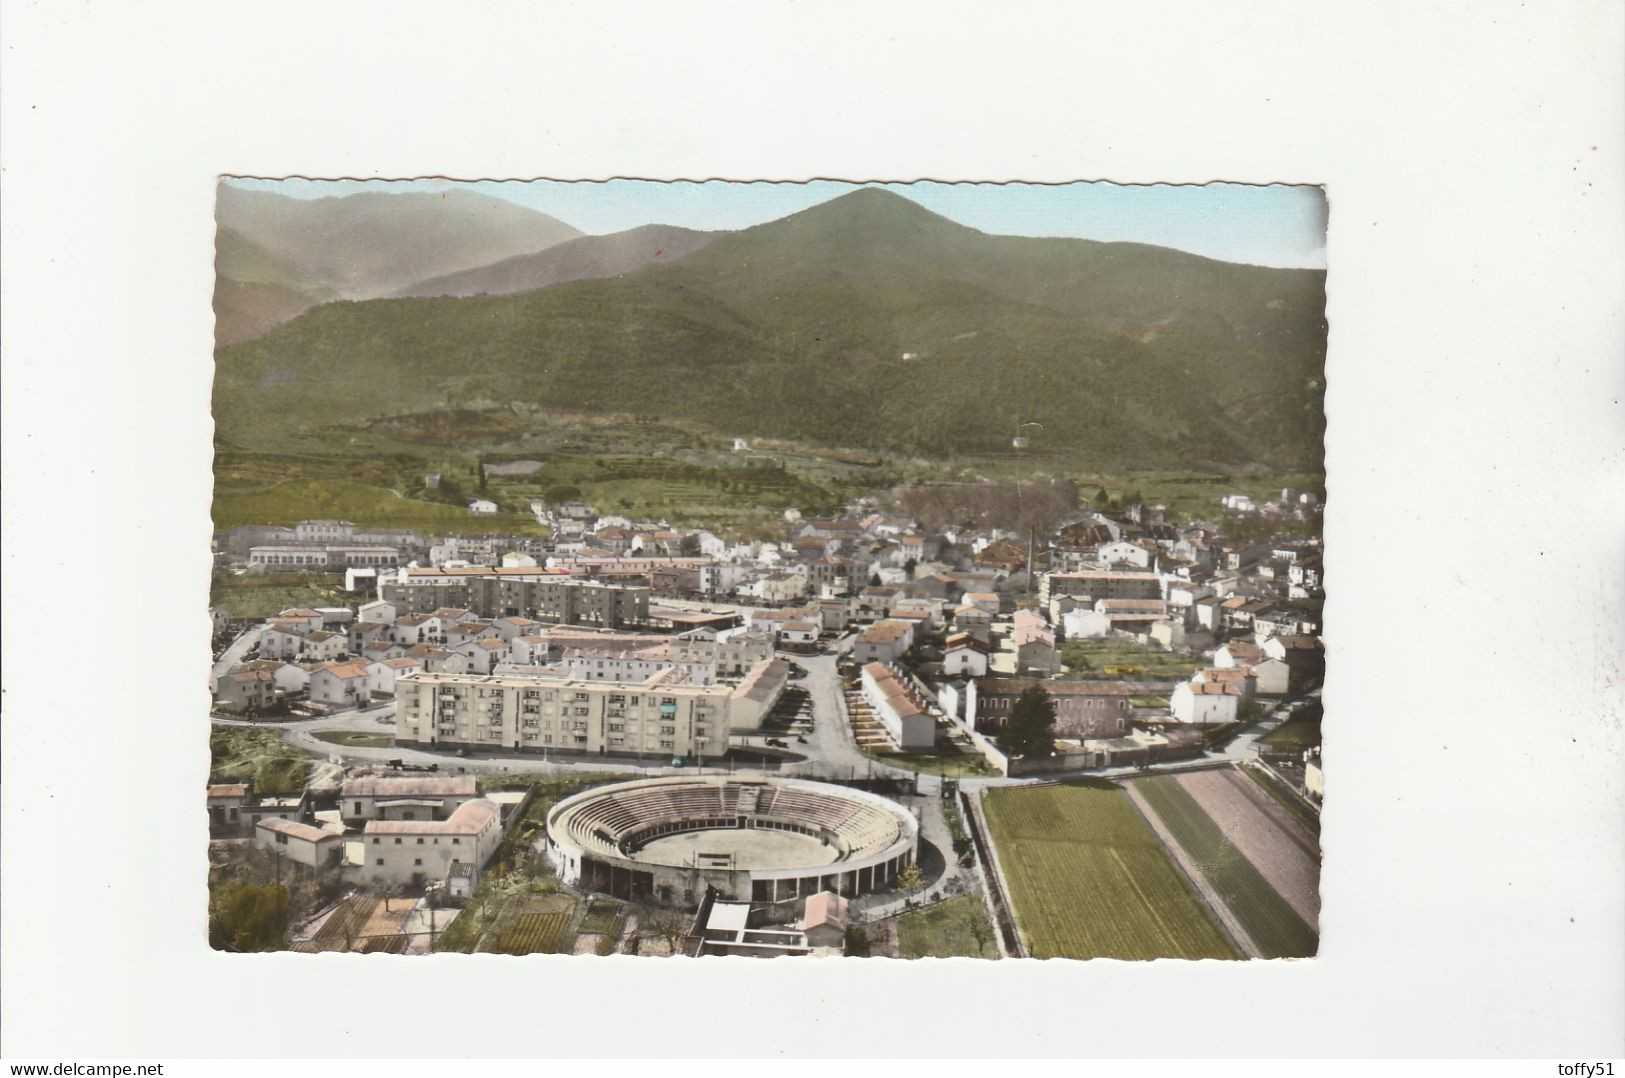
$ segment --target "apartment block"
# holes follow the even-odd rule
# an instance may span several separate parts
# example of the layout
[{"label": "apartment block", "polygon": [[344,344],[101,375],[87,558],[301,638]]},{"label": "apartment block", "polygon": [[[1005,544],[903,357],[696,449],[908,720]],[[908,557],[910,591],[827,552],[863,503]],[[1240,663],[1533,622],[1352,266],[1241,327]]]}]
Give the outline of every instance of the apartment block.
[{"label": "apartment block", "polygon": [[788,680],[788,666],[776,660],[759,666],[739,687],[694,684],[681,669],[665,669],[640,682],[607,682],[544,674],[466,675],[418,673],[396,678],[397,744],[505,751],[561,751],[586,754],[646,754],[692,758],[720,757],[727,752],[730,729],[755,729]]}]

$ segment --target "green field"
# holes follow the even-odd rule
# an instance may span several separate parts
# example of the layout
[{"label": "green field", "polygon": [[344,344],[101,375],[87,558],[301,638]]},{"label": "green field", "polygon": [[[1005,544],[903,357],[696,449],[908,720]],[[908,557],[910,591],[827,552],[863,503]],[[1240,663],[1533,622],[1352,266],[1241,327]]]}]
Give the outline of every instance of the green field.
[{"label": "green field", "polygon": [[[969,957],[998,958],[994,929],[979,895],[962,895],[924,910],[906,913],[898,918],[897,936],[900,953],[904,958],[937,957]],[[977,940],[978,931],[983,942]]]},{"label": "green field", "polygon": [[910,753],[865,751],[864,755],[877,762],[904,769],[949,777],[991,775],[1000,773],[978,753]]},{"label": "green field", "polygon": [[424,535],[503,534],[545,535],[548,531],[527,512],[510,511],[490,516],[473,516],[465,507],[407,497],[393,489],[345,479],[296,479],[253,490],[216,490],[212,511],[216,529],[255,524],[289,526],[310,518],[336,518],[346,520],[364,528],[414,529]]},{"label": "green field", "polygon": [[1140,672],[1122,674],[1129,677],[1156,680],[1185,680],[1203,665],[1199,659],[1143,646],[1126,639],[1114,637],[1101,637],[1063,642],[1061,650],[1061,660],[1072,674],[1111,675],[1107,668],[1140,667]]},{"label": "green field", "polygon": [[252,782],[254,793],[263,796],[295,796],[302,792],[309,778],[311,758],[286,745],[275,730],[260,730],[238,727],[220,727],[211,731],[210,742],[211,760],[210,783],[229,783]]},{"label": "green field", "polygon": [[1284,753],[1297,753],[1321,745],[1321,709],[1312,706],[1294,715],[1259,741],[1271,750]]},{"label": "green field", "polygon": [[1229,909],[1266,957],[1304,957],[1316,954],[1318,936],[1279,895],[1177,781],[1172,775],[1135,780],[1141,793]]},{"label": "green field", "polygon": [[394,740],[386,734],[346,731],[319,731],[312,734],[318,740],[337,745],[351,747],[384,748],[389,747]]},{"label": "green field", "polygon": [[984,809],[1017,921],[1029,951],[1034,957],[1149,959],[1154,958],[1240,958],[1210,911],[1196,895],[1121,789],[1107,783],[991,789],[984,796]]},{"label": "green field", "polygon": [[232,618],[258,620],[267,618],[288,609],[300,607],[346,605],[353,599],[338,589],[343,579],[339,574],[283,573],[258,575],[217,573],[211,578],[210,605],[224,609]]},{"label": "green field", "polygon": [[610,930],[619,919],[620,913],[620,904],[595,897],[590,902],[586,913],[577,931],[586,934],[601,934]]}]

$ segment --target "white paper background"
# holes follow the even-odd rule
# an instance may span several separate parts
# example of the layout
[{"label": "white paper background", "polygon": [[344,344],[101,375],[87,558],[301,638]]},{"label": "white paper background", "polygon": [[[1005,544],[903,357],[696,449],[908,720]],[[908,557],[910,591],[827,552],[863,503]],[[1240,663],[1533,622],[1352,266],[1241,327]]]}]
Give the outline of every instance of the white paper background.
[{"label": "white paper background", "polygon": [[[1131,5],[810,4],[9,4],[4,13],[4,1036],[8,1056],[553,1055],[569,1054],[1614,1055],[1625,1053],[1625,802],[1621,802],[1622,454],[1622,9],[1613,2],[1554,3],[1166,3],[1134,16]],[[1323,958],[1298,964],[937,963],[220,956],[204,949],[204,780],[213,181],[218,174],[1206,181],[1318,181],[1330,189],[1328,759]]]}]

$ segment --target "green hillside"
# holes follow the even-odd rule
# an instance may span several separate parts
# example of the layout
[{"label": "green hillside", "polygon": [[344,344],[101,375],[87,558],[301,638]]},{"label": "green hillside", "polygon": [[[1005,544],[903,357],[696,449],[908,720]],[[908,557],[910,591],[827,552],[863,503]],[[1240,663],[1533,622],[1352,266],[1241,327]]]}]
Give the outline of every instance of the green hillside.
[{"label": "green hillside", "polygon": [[248,441],[269,433],[357,426],[379,416],[524,401],[552,408],[668,416],[747,435],[926,454],[999,452],[1019,421],[1041,421],[1043,447],[1082,459],[1151,465],[1258,464],[1319,470],[1325,337],[1323,273],[1238,266],[1140,245],[992,236],[955,224],[887,191],[861,190],[790,217],[722,237],[677,262],[606,280],[575,281],[517,296],[382,300],[324,305],[263,337],[219,351],[214,405],[221,438]]}]

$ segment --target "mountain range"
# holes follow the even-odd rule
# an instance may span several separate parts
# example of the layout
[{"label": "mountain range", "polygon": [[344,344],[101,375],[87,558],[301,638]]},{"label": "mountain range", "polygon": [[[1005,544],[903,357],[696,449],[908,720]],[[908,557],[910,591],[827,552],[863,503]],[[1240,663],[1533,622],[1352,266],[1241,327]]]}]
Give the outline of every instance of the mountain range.
[{"label": "mountain range", "polygon": [[[957,224],[889,191],[861,189],[779,220],[729,234],[686,234],[693,246],[676,261],[615,259],[651,248],[645,238],[588,237],[396,287],[410,293],[445,291],[449,296],[325,303],[260,337],[218,350],[215,407],[221,437],[257,429],[270,417],[308,429],[354,423],[369,417],[526,401],[573,410],[645,414],[703,421],[724,432],[926,454],[1007,450],[1017,423],[1039,422],[1034,445],[1104,462],[1254,464],[1319,470],[1326,337],[1324,272],[1240,266],[1146,245],[991,235]],[[330,274],[316,274],[314,256],[289,262],[343,296]],[[560,268],[574,263],[607,268],[597,280]]]},{"label": "mountain range", "polygon": [[696,231],[667,225],[648,225],[610,235],[577,237],[541,251],[508,258],[495,263],[419,282],[393,293],[399,297],[508,295],[537,290],[568,281],[611,277],[633,272],[650,265],[674,262],[710,244],[724,233]]},{"label": "mountain range", "polygon": [[552,217],[503,200],[468,191],[383,193],[374,192],[306,200],[222,183],[217,192],[217,342],[230,343],[253,336],[323,301],[383,297],[419,281],[490,264],[513,256],[538,252],[582,235],[579,230]]}]

